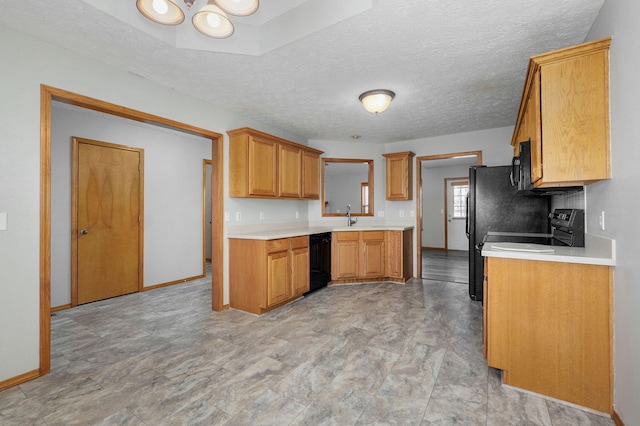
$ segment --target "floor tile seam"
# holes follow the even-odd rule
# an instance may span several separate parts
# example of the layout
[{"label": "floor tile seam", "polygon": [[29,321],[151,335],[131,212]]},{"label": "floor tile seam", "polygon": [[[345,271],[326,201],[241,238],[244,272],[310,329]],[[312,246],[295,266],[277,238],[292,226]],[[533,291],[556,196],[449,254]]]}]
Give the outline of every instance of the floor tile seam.
[{"label": "floor tile seam", "polygon": [[468,282],[453,281],[437,279],[429,278],[422,278],[420,279],[424,281],[439,282],[449,284],[454,284],[464,286],[464,285],[468,285]]},{"label": "floor tile seam", "polygon": [[[433,398],[433,390],[438,382],[443,369],[442,366],[443,362],[451,348],[452,342],[451,335],[447,341],[446,346],[441,346],[445,348],[445,353],[443,354],[443,358],[438,369],[438,371],[434,379],[434,383],[430,393],[429,398],[426,405],[425,410],[421,419],[421,424],[424,423],[428,408]],[[458,320],[460,315],[462,307],[462,303],[455,317],[456,318],[452,328],[454,331],[457,326]],[[485,413],[485,426],[487,417]]]}]

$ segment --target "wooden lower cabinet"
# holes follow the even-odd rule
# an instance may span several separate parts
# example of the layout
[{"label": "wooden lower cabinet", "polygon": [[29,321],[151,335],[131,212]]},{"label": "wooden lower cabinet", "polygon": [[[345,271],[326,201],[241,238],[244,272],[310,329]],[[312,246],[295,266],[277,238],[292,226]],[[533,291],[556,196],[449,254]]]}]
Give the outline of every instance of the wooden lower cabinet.
[{"label": "wooden lower cabinet", "polygon": [[405,282],[411,278],[413,273],[412,258],[412,230],[398,231],[373,230],[371,231],[344,231],[334,232],[332,236],[332,284],[349,283],[363,281],[380,281],[384,280]]},{"label": "wooden lower cabinet", "polygon": [[261,314],[299,297],[309,289],[309,236],[269,240],[229,239],[229,265],[230,307],[257,314]]},{"label": "wooden lower cabinet", "polygon": [[489,366],[503,370],[503,383],[607,413],[612,413],[612,351],[613,343],[612,320],[612,267],[606,266],[487,257],[486,270],[484,318],[485,352]]},{"label": "wooden lower cabinet", "polygon": [[362,258],[360,275],[364,278],[375,278],[385,276],[385,237],[386,231],[366,231],[361,233],[361,242]]},{"label": "wooden lower cabinet", "polygon": [[387,270],[386,275],[395,281],[400,281],[405,282],[412,278],[413,274],[413,244],[412,240],[413,230],[405,230],[403,231],[387,231],[387,253],[386,266]]},{"label": "wooden lower cabinet", "polygon": [[353,279],[359,278],[360,273],[360,232],[354,231],[352,232],[334,232],[332,236],[332,280]]},{"label": "wooden lower cabinet", "polygon": [[292,245],[291,256],[292,262],[291,287],[293,291],[293,295],[296,297],[310,290],[310,258],[308,237],[300,237],[292,239]]}]

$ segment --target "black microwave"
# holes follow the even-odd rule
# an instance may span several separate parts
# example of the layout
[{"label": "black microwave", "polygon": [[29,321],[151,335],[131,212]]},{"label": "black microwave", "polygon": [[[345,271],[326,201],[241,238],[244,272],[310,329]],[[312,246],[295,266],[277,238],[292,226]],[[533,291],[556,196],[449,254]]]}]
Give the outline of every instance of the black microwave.
[{"label": "black microwave", "polygon": [[524,195],[560,195],[584,190],[582,186],[555,187],[553,188],[536,188],[532,181],[531,143],[530,139],[519,143],[519,155],[512,158],[510,179],[512,186],[520,193]]}]

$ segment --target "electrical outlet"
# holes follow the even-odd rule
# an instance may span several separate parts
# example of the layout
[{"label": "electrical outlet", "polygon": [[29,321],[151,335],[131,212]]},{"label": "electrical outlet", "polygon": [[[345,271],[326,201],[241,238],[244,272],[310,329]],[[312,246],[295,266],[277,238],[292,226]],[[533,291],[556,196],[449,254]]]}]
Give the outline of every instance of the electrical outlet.
[{"label": "electrical outlet", "polygon": [[7,226],[8,214],[5,212],[1,213],[0,214],[0,231],[5,231],[7,230]]},{"label": "electrical outlet", "polygon": [[224,220],[225,222],[229,222],[230,220],[230,212],[226,211],[225,213],[224,211]]},{"label": "electrical outlet", "polygon": [[300,215],[299,211],[296,211],[295,214],[295,218],[298,219],[299,219]]},{"label": "electrical outlet", "polygon": [[384,217],[385,212],[383,211],[379,211],[378,213],[378,217]]},{"label": "electrical outlet", "polygon": [[399,213],[399,217],[404,217],[404,213],[406,213],[402,210],[400,210]]},{"label": "electrical outlet", "polygon": [[410,210],[410,217],[415,217],[415,212],[414,210]]},{"label": "electrical outlet", "polygon": [[236,221],[241,221],[241,212],[236,212],[236,216],[235,214],[236,218],[235,216]]},{"label": "electrical outlet", "polygon": [[264,212],[260,212],[259,214],[259,218],[260,220],[264,220],[265,217]]},{"label": "electrical outlet", "polygon": [[601,230],[605,230],[605,211],[601,211],[599,218],[599,222],[600,228]]}]

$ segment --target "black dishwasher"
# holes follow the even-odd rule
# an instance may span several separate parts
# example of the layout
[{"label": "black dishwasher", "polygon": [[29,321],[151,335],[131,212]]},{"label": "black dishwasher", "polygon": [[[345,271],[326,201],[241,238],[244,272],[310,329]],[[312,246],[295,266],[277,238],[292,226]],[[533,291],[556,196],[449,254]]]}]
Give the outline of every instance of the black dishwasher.
[{"label": "black dishwasher", "polygon": [[331,278],[331,232],[325,232],[327,233],[311,234],[309,242],[310,248],[309,252],[310,262],[310,288],[306,295],[322,288],[326,287]]}]

